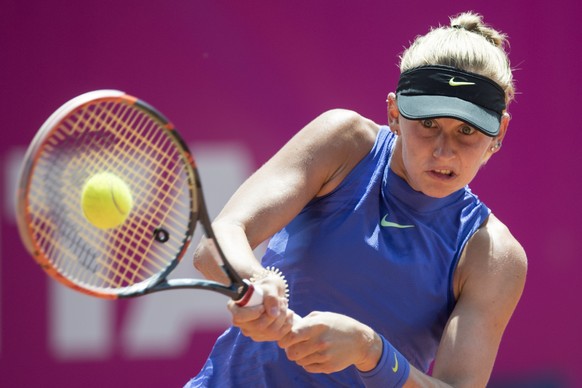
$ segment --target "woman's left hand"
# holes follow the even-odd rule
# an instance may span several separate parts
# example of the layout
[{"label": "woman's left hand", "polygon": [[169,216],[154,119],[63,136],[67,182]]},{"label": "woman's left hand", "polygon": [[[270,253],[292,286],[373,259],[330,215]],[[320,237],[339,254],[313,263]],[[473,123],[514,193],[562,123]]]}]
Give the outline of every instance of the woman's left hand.
[{"label": "woman's left hand", "polygon": [[382,339],[371,328],[347,316],[329,312],[313,312],[293,325],[291,331],[278,341],[278,345],[285,350],[287,357],[311,373],[331,373],[342,370],[351,365],[355,365],[360,371],[367,371],[372,369],[377,365],[382,353]]}]

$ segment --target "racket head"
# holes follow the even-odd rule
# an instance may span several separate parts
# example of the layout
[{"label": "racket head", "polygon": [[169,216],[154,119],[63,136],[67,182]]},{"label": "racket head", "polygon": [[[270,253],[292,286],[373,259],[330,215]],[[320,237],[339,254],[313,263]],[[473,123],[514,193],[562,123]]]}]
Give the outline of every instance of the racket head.
[{"label": "racket head", "polygon": [[[40,129],[26,152],[18,185],[17,200],[17,224],[24,245],[41,267],[56,280],[76,290],[93,296],[112,299],[143,294],[145,290],[161,282],[178,263],[190,244],[199,213],[199,183],[194,160],[185,143],[164,116],[146,103],[117,90],[100,90],[87,93],[68,101],[50,116]],[[101,229],[94,226],[84,217],[81,205],[82,188],[88,179],[101,172],[113,173],[127,184],[133,196],[133,207],[124,222],[115,228]]]}]

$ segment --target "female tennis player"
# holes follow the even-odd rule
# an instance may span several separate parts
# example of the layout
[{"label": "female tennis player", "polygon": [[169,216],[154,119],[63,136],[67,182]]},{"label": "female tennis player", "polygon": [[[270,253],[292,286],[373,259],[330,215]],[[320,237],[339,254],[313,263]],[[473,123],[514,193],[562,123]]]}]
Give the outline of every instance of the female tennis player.
[{"label": "female tennis player", "polygon": [[[507,37],[484,23],[480,15],[468,12],[451,19],[451,25],[435,28],[415,40],[400,58],[401,75],[395,92],[387,95],[388,126],[379,125],[351,111],[335,110],[324,113],[305,127],[238,189],[213,224],[218,240],[239,273],[252,278],[264,292],[264,304],[244,309],[229,301],[234,324],[218,339],[203,369],[186,386],[273,387],[341,386],[398,387],[432,386],[485,387],[491,375],[501,338],[524,288],[527,266],[526,253],[508,229],[467,186],[486,162],[500,150],[510,117],[506,109],[514,94],[513,77],[505,47]],[[209,278],[220,280],[222,275],[214,263],[210,249],[202,242],[195,255],[195,266]],[[270,237],[268,248],[260,263],[251,250]],[[285,278],[271,269],[266,266],[279,268]],[[293,320],[293,311],[303,318]]]}]

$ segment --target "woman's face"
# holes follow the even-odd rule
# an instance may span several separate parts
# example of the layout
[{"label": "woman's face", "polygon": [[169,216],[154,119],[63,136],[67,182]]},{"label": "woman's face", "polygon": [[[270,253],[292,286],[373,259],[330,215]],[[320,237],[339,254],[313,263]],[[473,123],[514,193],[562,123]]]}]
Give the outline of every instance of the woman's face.
[{"label": "woman's face", "polygon": [[504,134],[507,124],[504,119],[499,137],[489,137],[462,121],[451,118],[440,118],[417,120],[409,120],[394,112],[393,107],[389,107],[390,126],[393,131],[397,131],[399,136],[391,163],[391,167],[394,172],[407,181],[412,188],[429,196],[439,198],[445,197],[462,188],[471,182],[482,165],[500,148],[495,146],[500,142]]}]

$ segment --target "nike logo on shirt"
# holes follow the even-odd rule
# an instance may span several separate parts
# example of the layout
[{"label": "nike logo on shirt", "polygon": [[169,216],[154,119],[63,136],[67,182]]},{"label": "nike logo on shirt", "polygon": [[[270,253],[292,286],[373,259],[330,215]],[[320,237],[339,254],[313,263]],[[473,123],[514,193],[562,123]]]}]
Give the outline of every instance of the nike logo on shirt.
[{"label": "nike logo on shirt", "polygon": [[392,222],[391,222],[387,220],[388,214],[386,214],[382,219],[380,223],[380,224],[382,227],[401,228],[411,228],[416,227],[413,225],[405,225]]},{"label": "nike logo on shirt", "polygon": [[393,367],[392,366],[392,371],[395,373],[397,373],[399,365],[398,363],[398,359],[396,355],[396,353],[394,353],[394,357],[395,363]]}]

